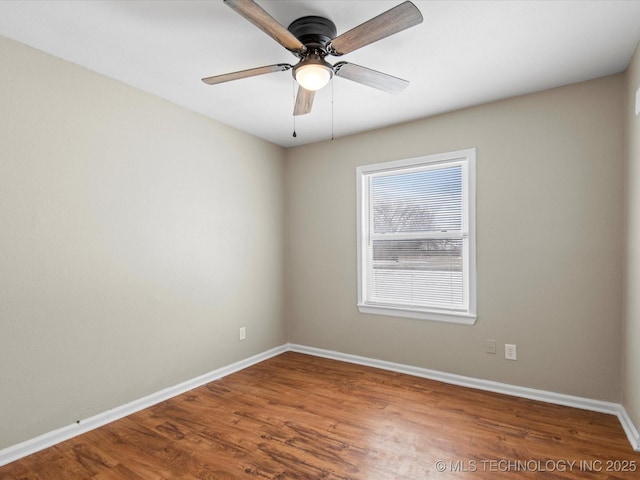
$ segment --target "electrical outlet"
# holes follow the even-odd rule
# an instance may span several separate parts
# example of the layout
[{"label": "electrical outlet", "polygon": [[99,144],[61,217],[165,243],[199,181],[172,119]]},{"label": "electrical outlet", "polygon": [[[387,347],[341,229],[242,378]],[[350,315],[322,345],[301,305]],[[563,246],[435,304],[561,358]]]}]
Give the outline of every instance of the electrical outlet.
[{"label": "electrical outlet", "polygon": [[240,327],[239,332],[239,338],[241,341],[246,339],[246,327]]},{"label": "electrical outlet", "polygon": [[505,359],[510,360],[517,360],[517,349],[515,344],[505,344]]},{"label": "electrical outlet", "polygon": [[491,354],[496,354],[496,340],[488,339],[487,338],[486,345],[486,353]]}]

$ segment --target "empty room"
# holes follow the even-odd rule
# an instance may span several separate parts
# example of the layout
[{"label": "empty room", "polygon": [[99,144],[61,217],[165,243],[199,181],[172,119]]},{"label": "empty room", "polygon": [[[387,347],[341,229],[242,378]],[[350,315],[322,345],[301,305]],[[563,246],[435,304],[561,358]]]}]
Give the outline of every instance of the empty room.
[{"label": "empty room", "polygon": [[516,478],[638,479],[640,470],[640,1],[221,0],[183,1],[4,1],[0,2],[0,480],[149,479],[275,479],[390,480]]}]

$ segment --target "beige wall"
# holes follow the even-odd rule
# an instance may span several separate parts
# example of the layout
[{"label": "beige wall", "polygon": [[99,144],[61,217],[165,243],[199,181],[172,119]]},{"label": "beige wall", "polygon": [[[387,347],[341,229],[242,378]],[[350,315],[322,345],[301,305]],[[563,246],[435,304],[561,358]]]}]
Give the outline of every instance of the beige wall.
[{"label": "beige wall", "polygon": [[[286,163],[287,253],[287,303],[289,338],[291,342],[501,382],[610,401],[620,401],[621,382],[620,365],[621,334],[624,131],[624,75],[619,75],[515,98],[342,139],[288,150]],[[474,327],[362,314],[356,308],[356,216],[355,166],[459,149],[477,147],[477,179],[478,321]],[[485,354],[485,339],[518,344],[518,361],[505,361],[503,348],[498,355]]]},{"label": "beige wall", "polygon": [[640,270],[640,117],[635,114],[636,91],[640,88],[640,45],[636,50],[630,66],[627,72],[627,103],[626,107],[627,129],[627,168],[626,177],[627,181],[626,190],[627,195],[626,270],[625,321],[622,337],[624,343],[623,368],[623,375],[624,393],[623,404],[635,425],[640,428]]},{"label": "beige wall", "polygon": [[[283,298],[283,153],[282,149],[111,80],[0,37],[0,277],[0,449],[98,413],[284,343]],[[247,326],[247,341],[238,342],[238,327]]]}]

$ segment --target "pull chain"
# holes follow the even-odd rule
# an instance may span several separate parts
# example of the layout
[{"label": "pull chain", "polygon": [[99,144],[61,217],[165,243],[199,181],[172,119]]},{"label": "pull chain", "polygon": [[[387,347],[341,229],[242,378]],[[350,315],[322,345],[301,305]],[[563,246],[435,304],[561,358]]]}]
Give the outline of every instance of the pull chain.
[{"label": "pull chain", "polygon": [[[293,109],[295,112],[296,92],[295,85],[296,83],[295,79],[292,79],[292,91],[293,105]],[[296,117],[294,112],[293,117],[293,132],[292,136],[295,138],[297,137],[296,128]]]},{"label": "pull chain", "polygon": [[332,77],[331,82],[331,139],[333,142],[334,138],[334,81]]}]

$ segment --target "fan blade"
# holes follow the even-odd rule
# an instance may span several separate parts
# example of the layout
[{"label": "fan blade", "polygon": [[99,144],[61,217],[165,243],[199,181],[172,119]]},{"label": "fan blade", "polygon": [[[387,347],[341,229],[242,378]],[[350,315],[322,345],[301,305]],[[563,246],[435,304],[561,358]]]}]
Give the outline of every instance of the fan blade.
[{"label": "fan blade", "polygon": [[307,90],[300,86],[299,86],[298,90],[295,104],[294,109],[294,115],[304,115],[310,113],[311,111],[315,94],[315,91]]},{"label": "fan blade", "polygon": [[350,80],[393,94],[398,94],[408,86],[409,81],[396,77],[374,70],[354,64],[346,62],[340,62],[333,66],[335,75]]},{"label": "fan blade", "polygon": [[224,3],[246,19],[252,23],[287,49],[293,52],[302,52],[306,51],[306,47],[288,30],[252,0],[224,0]]},{"label": "fan blade", "polygon": [[291,69],[293,65],[285,64],[276,64],[274,65],[266,66],[229,73],[220,75],[203,78],[202,81],[209,85],[213,85],[239,79],[265,74],[280,71],[285,71]]},{"label": "fan blade", "polygon": [[422,22],[423,18],[417,7],[409,1],[405,2],[336,37],[331,41],[329,46],[331,55],[341,55],[349,53],[357,49],[414,26]]}]

